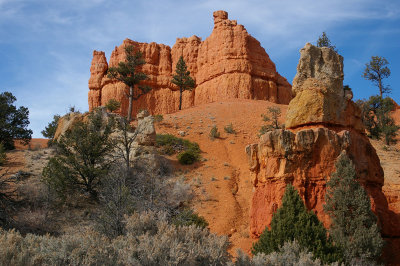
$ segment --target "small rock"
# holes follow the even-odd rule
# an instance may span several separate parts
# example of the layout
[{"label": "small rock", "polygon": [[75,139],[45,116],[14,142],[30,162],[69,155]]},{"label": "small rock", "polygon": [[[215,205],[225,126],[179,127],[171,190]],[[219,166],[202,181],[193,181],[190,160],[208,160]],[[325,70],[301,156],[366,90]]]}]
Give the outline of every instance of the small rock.
[{"label": "small rock", "polygon": [[183,137],[187,134],[186,133],[185,131],[178,131],[178,134]]}]

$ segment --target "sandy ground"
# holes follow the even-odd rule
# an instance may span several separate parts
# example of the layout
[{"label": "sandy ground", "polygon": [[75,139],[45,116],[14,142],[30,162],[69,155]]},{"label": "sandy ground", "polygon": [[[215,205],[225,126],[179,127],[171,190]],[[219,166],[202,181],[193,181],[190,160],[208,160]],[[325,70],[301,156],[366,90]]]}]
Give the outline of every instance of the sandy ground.
[{"label": "sandy ground", "polygon": [[[164,115],[164,121],[157,126],[157,133],[169,133],[179,137],[179,131],[185,131],[185,138],[198,143],[202,151],[203,160],[193,166],[183,167],[181,169],[187,180],[191,183],[196,195],[193,204],[194,209],[207,220],[211,231],[221,235],[228,235],[231,243],[231,253],[235,255],[237,247],[249,252],[253,241],[249,236],[249,213],[253,189],[250,180],[250,174],[245,149],[246,145],[258,142],[258,132],[261,126],[265,124],[262,120],[261,114],[266,114],[268,106],[276,106],[281,108],[284,118],[287,106],[274,104],[266,101],[235,100],[227,102],[218,102],[183,110],[173,114]],[[210,130],[215,124],[221,135],[219,139],[211,140],[209,136]],[[231,123],[237,134],[229,134],[224,131],[224,127]]]}]

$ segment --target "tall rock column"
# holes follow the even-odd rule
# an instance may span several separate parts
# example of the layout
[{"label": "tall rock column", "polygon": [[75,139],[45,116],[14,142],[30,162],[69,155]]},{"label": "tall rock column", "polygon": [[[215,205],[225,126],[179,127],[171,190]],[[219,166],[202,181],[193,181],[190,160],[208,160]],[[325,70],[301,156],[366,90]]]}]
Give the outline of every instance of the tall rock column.
[{"label": "tall rock column", "polygon": [[106,74],[108,69],[107,59],[106,61],[105,53],[100,51],[93,51],[93,57],[90,69],[91,75],[88,83],[89,87],[88,100],[89,106],[89,110],[92,110],[97,107],[101,106],[101,92],[102,86],[101,81]]},{"label": "tall rock column", "polygon": [[286,185],[290,183],[296,187],[308,208],[314,211],[325,226],[329,226],[330,220],[323,210],[326,188],[326,183],[335,169],[335,161],[342,152],[346,152],[354,164],[358,177],[358,181],[363,185],[370,197],[373,210],[376,214],[382,227],[384,235],[393,235],[400,236],[399,221],[392,212],[388,210],[388,203],[382,191],[384,180],[384,174],[375,150],[364,133],[364,129],[360,117],[360,111],[351,99],[349,92],[343,90],[343,58],[331,49],[325,47],[319,48],[307,43],[304,48],[300,50],[300,58],[293,84],[295,96],[289,104],[285,124],[287,129],[273,130],[261,136],[259,143],[246,146],[246,152],[248,157],[253,185],[255,189],[252,200],[250,230],[254,237],[259,236],[265,228],[269,226],[274,213],[280,205]]}]

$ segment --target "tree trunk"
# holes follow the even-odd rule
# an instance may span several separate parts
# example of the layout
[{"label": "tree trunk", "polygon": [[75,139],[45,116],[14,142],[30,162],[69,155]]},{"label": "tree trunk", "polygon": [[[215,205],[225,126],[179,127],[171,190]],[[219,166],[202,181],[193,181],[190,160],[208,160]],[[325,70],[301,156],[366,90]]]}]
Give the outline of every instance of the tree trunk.
[{"label": "tree trunk", "polygon": [[182,90],[183,92],[182,87],[180,87],[180,97],[179,106],[179,110],[181,110],[182,104]]},{"label": "tree trunk", "polygon": [[132,107],[133,101],[133,88],[132,85],[129,89],[129,101],[128,112],[127,117],[128,123],[131,122],[132,118],[132,109],[133,105]]},{"label": "tree trunk", "polygon": [[130,172],[130,148],[128,147],[129,143],[126,143],[126,176],[127,178]]},{"label": "tree trunk", "polygon": [[380,78],[379,80],[379,85],[380,95],[382,99],[383,93],[382,82]]}]

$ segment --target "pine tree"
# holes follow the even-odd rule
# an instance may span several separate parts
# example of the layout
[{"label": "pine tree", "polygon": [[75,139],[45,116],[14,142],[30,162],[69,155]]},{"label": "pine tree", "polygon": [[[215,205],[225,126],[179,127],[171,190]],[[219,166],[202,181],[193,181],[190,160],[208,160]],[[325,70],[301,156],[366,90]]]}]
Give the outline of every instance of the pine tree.
[{"label": "pine tree", "polygon": [[324,262],[331,262],[339,260],[341,258],[340,254],[327,237],[326,230],[315,214],[307,209],[304,204],[298,193],[293,186],[289,184],[286,188],[282,201],[282,205],[273,216],[270,231],[267,226],[265,230],[261,235],[259,241],[254,244],[252,250],[252,254],[263,253],[268,254],[277,250],[286,242],[296,240],[302,248],[306,248],[312,252],[315,257],[319,258]]},{"label": "pine tree", "polygon": [[149,92],[151,88],[147,86],[138,86],[137,90],[135,88],[140,82],[147,79],[147,75],[144,73],[139,71],[138,68],[146,63],[140,51],[134,52],[134,48],[131,44],[125,47],[126,58],[126,62],[119,62],[118,67],[110,67],[108,71],[108,77],[122,82],[129,87],[129,93],[125,93],[129,100],[129,104],[127,112],[127,118],[129,122],[132,120],[132,112],[133,100],[137,100],[141,96]]},{"label": "pine tree", "polygon": [[321,36],[318,38],[316,46],[319,47],[326,47],[330,48],[336,52],[337,52],[336,47],[332,45],[330,40],[325,32],[323,32]]},{"label": "pine tree", "polygon": [[330,235],[336,246],[341,247],[346,263],[352,263],[357,261],[376,260],[381,254],[383,241],[378,228],[375,215],[371,210],[371,204],[368,195],[361,185],[356,180],[356,172],[354,166],[346,154],[341,154],[336,163],[336,172],[332,174],[330,181],[326,183],[328,189],[325,197],[326,203],[323,208],[330,216],[332,224],[330,231]]},{"label": "pine tree", "polygon": [[172,80],[170,81],[179,87],[180,91],[180,95],[179,110],[181,110],[182,104],[182,94],[184,90],[190,90],[194,88],[195,86],[195,82],[190,76],[190,71],[187,70],[187,67],[185,62],[182,56],[181,56],[178,61],[177,65],[176,66],[176,75],[174,75]]},{"label": "pine tree", "polygon": [[389,68],[386,66],[389,64],[386,58],[378,56],[372,56],[370,62],[366,64],[366,67],[362,76],[363,77],[368,80],[370,80],[379,88],[380,96],[381,97],[383,97],[383,93],[390,93],[391,91],[390,87],[388,86],[384,86],[382,80],[385,78],[389,77],[391,73]]}]

